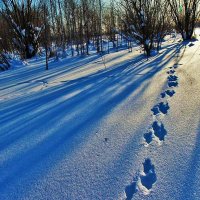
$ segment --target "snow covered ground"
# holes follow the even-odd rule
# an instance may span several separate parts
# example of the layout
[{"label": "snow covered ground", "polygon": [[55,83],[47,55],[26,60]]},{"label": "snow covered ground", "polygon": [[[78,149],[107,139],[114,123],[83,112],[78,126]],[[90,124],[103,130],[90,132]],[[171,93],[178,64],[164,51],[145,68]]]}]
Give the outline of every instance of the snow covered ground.
[{"label": "snow covered ground", "polygon": [[200,40],[192,43],[181,43],[170,40],[165,43],[163,48],[159,54],[152,57],[147,61],[143,55],[136,46],[131,54],[124,50],[106,55],[103,58],[95,54],[82,58],[77,57],[64,59],[62,62],[50,62],[50,70],[45,72],[44,59],[31,60],[27,66],[9,70],[0,74],[0,199],[4,200],[9,199],[35,199],[97,200],[140,199],[157,200],[196,200],[200,199],[200,92]]}]

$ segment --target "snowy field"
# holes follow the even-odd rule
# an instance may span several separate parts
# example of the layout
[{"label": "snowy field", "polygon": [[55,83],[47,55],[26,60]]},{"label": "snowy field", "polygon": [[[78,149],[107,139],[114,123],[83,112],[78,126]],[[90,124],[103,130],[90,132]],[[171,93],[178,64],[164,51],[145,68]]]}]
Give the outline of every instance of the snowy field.
[{"label": "snowy field", "polygon": [[163,44],[163,48],[158,55],[152,56],[148,61],[138,47],[134,47],[133,52],[129,53],[127,49],[101,57],[95,54],[83,58],[79,57],[67,58],[59,62],[50,62],[49,71],[45,71],[45,59],[30,60],[27,66],[19,67],[0,73],[0,200],[7,200],[57,200],[126,200],[200,200],[200,64],[200,41],[185,43],[171,39]]}]

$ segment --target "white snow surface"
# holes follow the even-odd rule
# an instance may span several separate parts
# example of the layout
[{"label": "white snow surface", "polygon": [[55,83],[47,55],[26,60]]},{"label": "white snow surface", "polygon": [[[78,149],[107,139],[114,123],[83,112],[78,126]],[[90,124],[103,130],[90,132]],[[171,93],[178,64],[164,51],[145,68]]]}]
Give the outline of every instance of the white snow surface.
[{"label": "white snow surface", "polygon": [[[149,200],[200,200],[200,74],[200,41],[185,43],[169,40],[164,45],[160,53],[146,60],[145,56],[135,47],[131,53],[125,50],[103,56],[103,58],[95,54],[85,57],[66,58],[59,62],[50,62],[49,71],[45,71],[45,62],[43,58],[29,61],[29,65],[20,68],[16,68],[0,73],[0,200],[42,200],[46,199],[87,200],[120,200],[124,199]],[[152,129],[154,121],[164,126],[165,132],[163,141],[160,132],[153,134],[151,142],[147,143],[143,135]],[[174,70],[173,76],[177,76],[176,86],[169,87],[168,72]],[[163,99],[160,94],[168,90],[172,90],[176,93],[171,97],[167,94]],[[159,103],[167,104],[168,108],[161,112]],[[156,106],[160,108],[157,114],[150,110]],[[151,165],[144,163],[150,158]],[[128,191],[128,186],[136,184]]]}]

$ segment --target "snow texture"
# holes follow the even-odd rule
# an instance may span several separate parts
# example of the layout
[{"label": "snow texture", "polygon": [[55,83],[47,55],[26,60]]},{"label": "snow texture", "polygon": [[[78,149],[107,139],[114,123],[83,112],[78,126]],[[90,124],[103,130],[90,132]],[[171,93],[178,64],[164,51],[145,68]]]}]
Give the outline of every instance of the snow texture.
[{"label": "snow texture", "polygon": [[200,95],[199,91],[200,85],[200,55],[200,41],[195,41],[192,46],[185,42],[174,42],[174,39],[168,39],[163,43],[163,47],[160,53],[148,59],[134,47],[132,54],[125,50],[101,56],[95,54],[85,57],[68,57],[56,62],[50,59],[49,70],[45,72],[45,58],[35,58],[27,61],[28,65],[17,67],[0,73],[0,200],[41,200],[45,199],[90,200],[96,199],[109,200],[127,199],[142,200],[200,200],[200,194]]}]

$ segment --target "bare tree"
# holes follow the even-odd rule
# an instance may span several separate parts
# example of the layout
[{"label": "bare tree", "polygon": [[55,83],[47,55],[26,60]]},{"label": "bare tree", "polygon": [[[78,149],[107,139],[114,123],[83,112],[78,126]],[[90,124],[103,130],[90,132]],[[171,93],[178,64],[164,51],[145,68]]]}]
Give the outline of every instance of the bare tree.
[{"label": "bare tree", "polygon": [[44,17],[44,25],[45,35],[44,33],[45,37],[45,45],[44,43],[45,47],[46,61],[46,70],[48,70],[48,24],[47,15],[48,15],[46,6],[44,3],[43,7]]},{"label": "bare tree", "polygon": [[148,57],[149,55],[150,57],[151,50],[153,46],[155,39],[160,42],[166,31],[165,29],[167,22],[168,24],[167,19],[164,13],[168,13],[162,8],[167,9],[167,5],[161,0],[122,0],[122,4],[121,4],[124,10],[124,21],[126,28],[126,33],[137,41],[142,45]]},{"label": "bare tree", "polygon": [[1,8],[1,13],[4,17],[8,23],[14,36],[13,41],[13,42],[15,46],[25,59],[26,58],[30,58],[36,54],[38,50],[39,44],[38,42],[43,28],[42,23],[40,20],[42,17],[40,13],[41,9],[40,4],[39,2],[37,6],[34,4],[32,0],[21,1],[13,0],[2,0],[3,6],[2,10]]},{"label": "bare tree", "polygon": [[113,44],[114,49],[116,47],[115,40],[116,31],[117,27],[116,23],[117,21],[117,16],[114,2],[115,1],[111,0],[109,7],[106,8],[104,12],[103,19],[103,21],[105,32],[104,34],[106,34],[108,38],[108,53],[109,51],[109,42],[110,40]]},{"label": "bare tree", "polygon": [[[89,47],[92,42],[98,53],[103,51],[103,38],[107,38],[108,40],[113,42],[113,47],[117,47],[117,51],[120,43],[120,37],[122,45],[122,38],[127,38],[128,47],[131,47],[131,43],[133,39],[143,45],[145,52],[149,56],[156,39],[157,43],[157,49],[159,50],[160,44],[169,26],[169,21],[168,8],[169,4],[163,3],[166,0],[122,0],[121,7],[116,8],[117,3],[111,0],[110,4],[106,4],[101,0],[45,0],[0,0],[3,2],[3,6],[1,10],[1,14],[9,25],[12,33],[7,41],[12,49],[13,48],[11,44],[15,44],[14,48],[21,52],[21,53],[24,58],[28,58],[33,56],[37,53],[39,45],[46,47],[48,46],[50,50],[50,55],[59,57],[58,50],[63,49],[63,54],[66,48],[66,47],[71,48],[71,54],[74,55],[75,48],[78,54],[89,54],[90,49]],[[0,31],[0,35],[4,36],[3,31]],[[44,17],[45,13],[48,14],[48,18]],[[46,6],[44,10],[44,1]],[[108,50],[109,48],[109,41],[108,43]],[[48,41],[46,41],[48,35]]]},{"label": "bare tree", "polygon": [[192,36],[194,31],[195,25],[198,19],[200,13],[199,8],[200,0],[178,0],[180,1],[174,0],[167,0],[168,3],[171,9],[171,12],[172,16],[177,28],[181,34],[183,39],[186,40],[191,39]]}]

